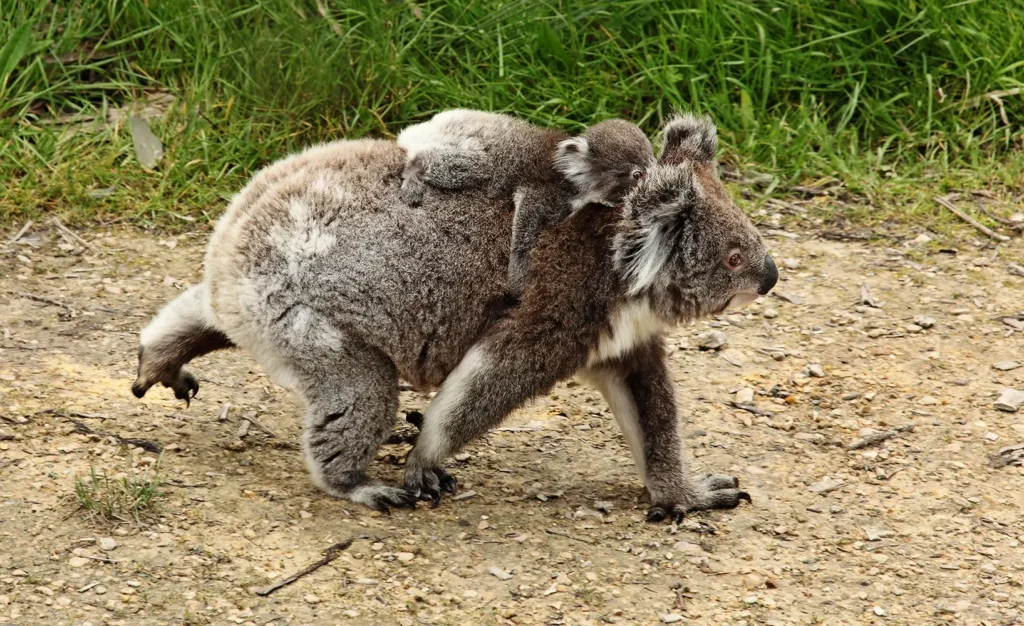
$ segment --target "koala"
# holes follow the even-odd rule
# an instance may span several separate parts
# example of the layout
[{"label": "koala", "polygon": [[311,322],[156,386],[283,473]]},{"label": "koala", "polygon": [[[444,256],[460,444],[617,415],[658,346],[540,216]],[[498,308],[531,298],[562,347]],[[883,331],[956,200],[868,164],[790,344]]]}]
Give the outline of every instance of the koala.
[{"label": "koala", "polygon": [[401,189],[402,200],[411,205],[420,204],[428,185],[442,190],[460,190],[481,186],[491,197],[512,196],[515,208],[508,274],[510,296],[516,298],[521,293],[531,251],[541,232],[588,202],[616,206],[633,186],[643,178],[654,157],[650,141],[636,125],[620,119],[607,120],[590,127],[583,135],[573,138],[558,130],[540,128],[513,116],[473,110],[451,110],[436,115],[429,121],[406,128],[398,135],[397,144],[408,151]]},{"label": "koala", "polygon": [[[169,303],[141,333],[138,376],[131,389],[139,397],[158,381],[190,397],[195,383],[181,366],[204,351],[236,345],[252,353],[272,379],[295,390],[306,406],[302,447],[313,482],[329,494],[383,511],[427,501],[435,505],[458,484],[442,466],[446,458],[502,421],[510,412],[574,375],[592,383],[608,401],[650,497],[649,521],[677,520],[690,511],[733,507],[750,498],[734,477],[688,472],[663,336],[667,329],[750,302],[773,289],[779,273],[758,231],[723,189],[715,168],[716,128],[707,118],[676,116],[664,126],[661,155],[616,209],[589,202],[539,234],[518,306],[500,312],[512,227],[508,200],[494,199],[479,189],[424,194],[424,211],[400,200],[406,151],[387,141],[340,141],[315,147],[265,168],[234,199],[210,238],[203,282]],[[367,468],[396,420],[399,376],[420,389],[440,388],[424,412],[418,441],[408,455],[401,487],[370,479]]]}]

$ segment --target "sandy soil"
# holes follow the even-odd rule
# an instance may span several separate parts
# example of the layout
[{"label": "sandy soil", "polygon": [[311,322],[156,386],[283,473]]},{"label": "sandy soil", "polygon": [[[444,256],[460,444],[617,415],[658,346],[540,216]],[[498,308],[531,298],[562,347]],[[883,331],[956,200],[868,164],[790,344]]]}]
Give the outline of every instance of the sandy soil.
[{"label": "sandy soil", "polygon": [[[798,236],[769,239],[784,275],[775,295],[733,315],[675,331],[671,361],[694,470],[736,474],[753,496],[753,506],[689,517],[680,527],[645,524],[641,488],[622,436],[596,392],[574,383],[559,386],[450,462],[464,499],[385,517],[314,490],[296,449],[301,409],[290,393],[271,384],[246,353],[222,352],[193,363],[203,387],[189,409],[158,387],[140,402],[131,396],[137,332],[159,306],[197,278],[205,236],[163,241],[134,231],[82,233],[91,248],[43,231],[0,249],[0,624],[276,624],[730,624],[1018,624],[1024,622],[1024,467],[989,465],[992,454],[1024,440],[1024,408],[1013,414],[992,407],[1003,388],[1024,389],[1024,368],[1001,362],[1024,359],[1024,279],[1007,274],[1005,258],[1023,252],[1019,241],[1003,247],[1002,256],[964,244],[957,255],[914,241],[893,249]],[[105,524],[77,508],[73,481],[93,470],[132,475],[149,472],[158,455],[106,436],[77,433],[73,419],[96,431],[160,443],[161,494],[143,523]],[[356,542],[336,561],[265,598],[254,591],[315,561],[326,547],[351,535]],[[384,445],[373,472],[397,482],[408,443]],[[724,332],[729,344],[720,351],[697,350],[698,336],[712,328]],[[913,425],[875,446],[846,450],[859,436]],[[430,398],[405,391],[402,410],[423,409]],[[748,388],[759,415],[729,405]],[[274,436],[253,425],[239,438],[243,415],[253,417]]]}]

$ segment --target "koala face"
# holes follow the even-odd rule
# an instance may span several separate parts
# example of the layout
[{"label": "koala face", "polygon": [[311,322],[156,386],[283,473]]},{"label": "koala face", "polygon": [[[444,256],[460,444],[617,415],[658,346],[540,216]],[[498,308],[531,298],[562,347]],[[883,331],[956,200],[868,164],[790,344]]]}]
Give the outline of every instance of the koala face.
[{"label": "koala face", "polygon": [[658,163],[648,169],[647,175],[625,199],[624,218],[615,241],[615,261],[631,295],[647,294],[658,311],[667,318],[682,321],[719,313],[730,307],[742,306],[769,292],[778,280],[777,269],[759,233],[747,216],[732,202],[717,176],[713,159],[717,144],[714,127],[709,120],[686,117],[674,120],[666,127],[664,148]]},{"label": "koala face", "polygon": [[648,137],[635,125],[620,119],[610,119],[591,126],[583,135],[564,141],[559,145],[556,160],[556,168],[574,183],[579,193],[579,203],[593,202],[616,206],[646,175],[648,169],[654,162],[653,150]]}]

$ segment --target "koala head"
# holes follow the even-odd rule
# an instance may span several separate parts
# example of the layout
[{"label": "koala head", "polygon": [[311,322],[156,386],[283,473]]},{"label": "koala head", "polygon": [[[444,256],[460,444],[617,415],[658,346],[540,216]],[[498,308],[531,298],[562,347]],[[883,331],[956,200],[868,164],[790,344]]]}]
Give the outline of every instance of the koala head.
[{"label": "koala head", "polygon": [[614,262],[630,296],[648,295],[655,311],[667,319],[685,321],[719,313],[730,307],[742,306],[769,292],[778,279],[777,269],[758,231],[749,219],[732,201],[718,178],[715,160],[717,145],[716,127],[707,117],[675,116],[665,125],[663,147],[658,160],[625,199],[623,216],[614,241]]},{"label": "koala head", "polygon": [[622,119],[610,119],[591,126],[583,135],[562,141],[558,146],[556,156],[556,168],[576,187],[577,193],[573,206],[578,207],[591,202],[617,206],[629,191],[645,178],[648,169],[654,162],[653,150],[649,138],[635,125]]}]

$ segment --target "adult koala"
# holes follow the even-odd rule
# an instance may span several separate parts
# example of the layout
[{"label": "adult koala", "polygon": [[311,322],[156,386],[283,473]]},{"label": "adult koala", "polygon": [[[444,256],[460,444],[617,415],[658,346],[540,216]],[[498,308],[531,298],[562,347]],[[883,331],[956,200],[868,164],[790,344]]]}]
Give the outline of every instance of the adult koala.
[{"label": "adult koala", "polygon": [[[274,380],[297,391],[307,406],[302,446],[314,483],[327,492],[383,511],[455,491],[455,480],[440,467],[447,457],[500,422],[510,411],[577,373],[600,388],[622,429],[652,500],[648,520],[679,519],[688,511],[734,507],[748,496],[733,477],[688,474],[661,333],[667,328],[749,302],[773,288],[778,272],[757,230],[728,197],[715,170],[716,129],[709,119],[680,115],[666,124],[661,156],[619,208],[588,204],[543,233],[533,252],[519,305],[509,308],[504,302],[513,207],[472,188],[456,192],[427,188],[419,206],[409,207],[398,199],[406,152],[388,141],[341,141],[315,147],[267,167],[236,197],[216,227],[206,258],[205,281],[168,304],[141,334],[136,396],[160,381],[186,400],[196,380],[180,367],[197,355],[236,344],[250,351]],[[365,471],[396,419],[399,376],[421,389],[441,388],[426,410],[419,440],[407,459],[404,488],[371,481]]]}]

